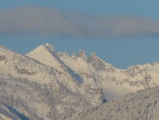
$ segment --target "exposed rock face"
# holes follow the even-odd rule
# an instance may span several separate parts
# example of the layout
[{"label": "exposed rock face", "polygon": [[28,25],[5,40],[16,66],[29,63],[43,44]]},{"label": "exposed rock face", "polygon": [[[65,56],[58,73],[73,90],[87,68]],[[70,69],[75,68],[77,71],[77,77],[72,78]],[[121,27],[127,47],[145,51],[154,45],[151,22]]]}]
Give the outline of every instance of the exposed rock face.
[{"label": "exposed rock face", "polygon": [[20,69],[16,66],[15,67],[15,71],[16,69],[17,73],[21,74],[30,75],[35,75],[37,73],[35,72],[31,72],[33,71],[29,72],[29,70],[24,68]]},{"label": "exposed rock face", "polygon": [[83,59],[87,61],[87,57],[85,51],[83,50],[79,50],[78,57]]},{"label": "exposed rock face", "polygon": [[1,55],[0,57],[0,61],[2,61],[6,59],[6,56],[5,55]]}]

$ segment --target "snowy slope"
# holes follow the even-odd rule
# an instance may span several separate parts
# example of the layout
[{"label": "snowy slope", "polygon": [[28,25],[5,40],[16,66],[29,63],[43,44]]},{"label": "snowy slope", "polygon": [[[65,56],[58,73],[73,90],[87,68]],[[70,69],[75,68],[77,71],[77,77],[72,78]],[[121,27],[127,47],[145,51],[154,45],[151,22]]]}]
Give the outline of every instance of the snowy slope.
[{"label": "snowy slope", "polygon": [[25,56],[28,56],[37,60],[42,63],[46,63],[44,64],[51,66],[61,72],[64,72],[65,68],[65,67],[61,65],[63,64],[61,64],[56,56],[56,54],[54,50],[54,47],[51,45],[47,43],[47,44],[42,45],[37,48],[36,49],[32,51],[28,54]]},{"label": "snowy slope", "polygon": [[80,83],[84,82],[82,80],[82,79],[69,68],[65,65],[66,64],[62,62],[64,61],[60,61],[62,60],[58,58],[60,57],[58,57],[54,47],[51,45],[47,43],[47,44],[42,45],[38,47],[34,50],[27,54],[25,55],[38,61],[39,61],[39,62],[52,67],[60,74],[63,74],[64,72],[64,77],[65,79],[69,79],[71,78],[75,79]]},{"label": "snowy slope", "polygon": [[78,119],[85,120],[124,120],[158,120],[159,118],[159,113],[158,115],[159,107],[159,86],[157,86],[157,87],[140,91],[136,93],[127,95],[119,99],[115,100],[113,100],[100,107],[94,111],[94,110],[87,112],[80,113],[78,117],[76,116]]},{"label": "snowy slope", "polygon": [[[94,81],[94,85],[98,87],[98,88],[102,88],[104,92],[107,99],[110,100],[127,94],[130,93],[136,92],[138,90],[144,89],[150,87],[154,87],[159,84],[159,73],[158,75],[159,67],[159,63],[148,64],[142,65],[132,66],[124,70],[122,69],[118,69],[111,65],[107,63],[98,57],[97,57],[95,53],[91,53],[90,57],[86,57],[85,53],[82,51],[79,51],[79,55],[77,57],[73,56],[74,57],[67,55],[67,56],[63,53],[59,53],[59,56],[64,63],[77,73],[77,74],[83,78],[83,80],[86,84],[88,83],[92,84]],[[81,52],[83,56],[81,58]]]},{"label": "snowy slope", "polygon": [[[130,87],[129,83],[127,83],[120,85],[119,83],[123,81],[125,76],[125,75],[120,73],[120,70],[107,63],[106,63],[95,55],[95,53],[92,53],[89,58],[86,57],[82,57],[85,55],[83,51],[80,51],[79,50],[79,55],[76,57],[65,56],[65,54],[63,53],[59,53],[59,56],[64,63],[68,66],[80,76],[82,77],[85,84],[89,84],[99,87],[97,88],[102,88],[104,92],[106,97],[108,100],[119,97],[131,92],[134,92],[139,89],[142,89],[142,87],[139,88],[135,86]],[[81,57],[81,52],[82,52],[83,56],[82,56]],[[123,80],[120,80],[121,79]]]},{"label": "snowy slope", "polygon": [[22,114],[15,109],[10,106],[7,105],[3,103],[0,103],[0,120],[30,120],[26,117],[24,117],[26,116]]}]

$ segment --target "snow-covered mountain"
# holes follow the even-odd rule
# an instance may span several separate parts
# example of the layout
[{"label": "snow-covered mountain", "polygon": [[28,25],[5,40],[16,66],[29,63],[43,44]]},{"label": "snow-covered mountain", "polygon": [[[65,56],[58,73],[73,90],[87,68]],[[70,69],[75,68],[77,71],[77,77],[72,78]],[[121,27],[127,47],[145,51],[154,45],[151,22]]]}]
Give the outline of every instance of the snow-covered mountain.
[{"label": "snow-covered mountain", "polygon": [[79,50],[78,57],[74,54],[71,56],[64,52],[56,52],[54,47],[51,45],[47,43],[47,44],[39,46],[34,50],[27,54],[25,55],[36,60],[44,64],[52,67],[60,71],[65,71],[66,76],[70,76],[77,80],[80,83],[82,83],[86,85],[91,85],[100,88],[104,91],[105,97],[109,100],[125,95],[129,93],[135,92],[138,90],[144,89],[150,87],[154,87],[159,84],[159,76],[158,71],[159,67],[159,63],[140,65],[129,67],[130,68],[124,70],[122,69],[118,69],[113,66],[112,65],[105,62],[94,54],[93,52],[88,58],[86,55],[84,50]]},{"label": "snow-covered mountain", "polygon": [[[56,119],[61,119],[64,117],[71,117],[77,111],[83,110],[85,108],[93,108],[102,104],[105,98],[102,90],[94,86],[81,84],[77,81],[75,77],[72,77],[73,73],[70,74],[67,70],[65,66],[61,67],[61,71],[60,69],[43,64],[36,60],[12,51],[6,48],[1,46],[0,49],[0,77],[1,75],[0,82],[0,102],[4,103],[20,110],[24,115],[30,119],[33,118],[39,117],[39,119],[52,119],[53,117]],[[60,117],[62,113],[62,117]]]},{"label": "snow-covered mountain", "polygon": [[74,119],[78,120],[77,116],[82,117],[79,115],[86,112],[93,111],[101,108],[105,102],[109,101],[116,98],[121,97],[127,94],[134,93],[140,90],[145,89],[152,88],[159,85],[159,64],[158,62],[151,64],[132,66],[126,69],[118,69],[110,64],[105,62],[94,53],[87,57],[84,50],[80,50],[77,56],[74,54],[71,56],[64,52],[56,52],[55,47],[52,45],[47,43],[40,46],[36,48],[32,51],[24,55],[14,52],[0,45],[0,102],[3,108],[2,111],[8,110],[6,113],[0,112],[0,117],[4,117],[6,119],[12,119],[12,117],[6,115],[13,115],[17,120],[21,118],[13,113],[10,108],[18,113],[27,119],[36,120],[52,120]]}]

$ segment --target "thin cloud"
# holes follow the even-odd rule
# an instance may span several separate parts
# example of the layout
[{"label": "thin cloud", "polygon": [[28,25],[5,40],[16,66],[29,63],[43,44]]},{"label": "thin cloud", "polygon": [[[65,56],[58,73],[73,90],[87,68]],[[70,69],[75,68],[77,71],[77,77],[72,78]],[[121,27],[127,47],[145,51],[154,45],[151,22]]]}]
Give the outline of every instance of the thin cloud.
[{"label": "thin cloud", "polygon": [[159,34],[159,20],[145,18],[139,17],[127,16],[105,17],[99,17],[91,16],[79,13],[71,12],[64,12],[57,10],[48,8],[38,7],[20,7],[18,8],[6,10],[1,10],[0,13],[0,34],[12,34],[16,35],[23,34],[41,34],[45,35],[64,36],[86,37],[105,37],[103,38],[112,37],[126,37],[147,36],[158,36]]}]

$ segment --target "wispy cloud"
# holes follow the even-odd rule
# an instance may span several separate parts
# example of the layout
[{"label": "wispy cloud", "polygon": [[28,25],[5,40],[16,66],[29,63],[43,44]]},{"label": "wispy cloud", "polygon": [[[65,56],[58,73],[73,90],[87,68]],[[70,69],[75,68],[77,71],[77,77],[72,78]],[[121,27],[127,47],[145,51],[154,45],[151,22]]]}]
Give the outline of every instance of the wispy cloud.
[{"label": "wispy cloud", "polygon": [[17,35],[22,34],[41,34],[45,35],[64,36],[88,37],[126,37],[147,36],[158,36],[159,34],[159,20],[151,19],[140,17],[129,16],[101,17],[91,16],[79,13],[71,12],[64,12],[57,10],[48,8],[36,7],[20,7],[18,8],[6,10],[1,10],[0,13],[0,34],[13,34]]}]

